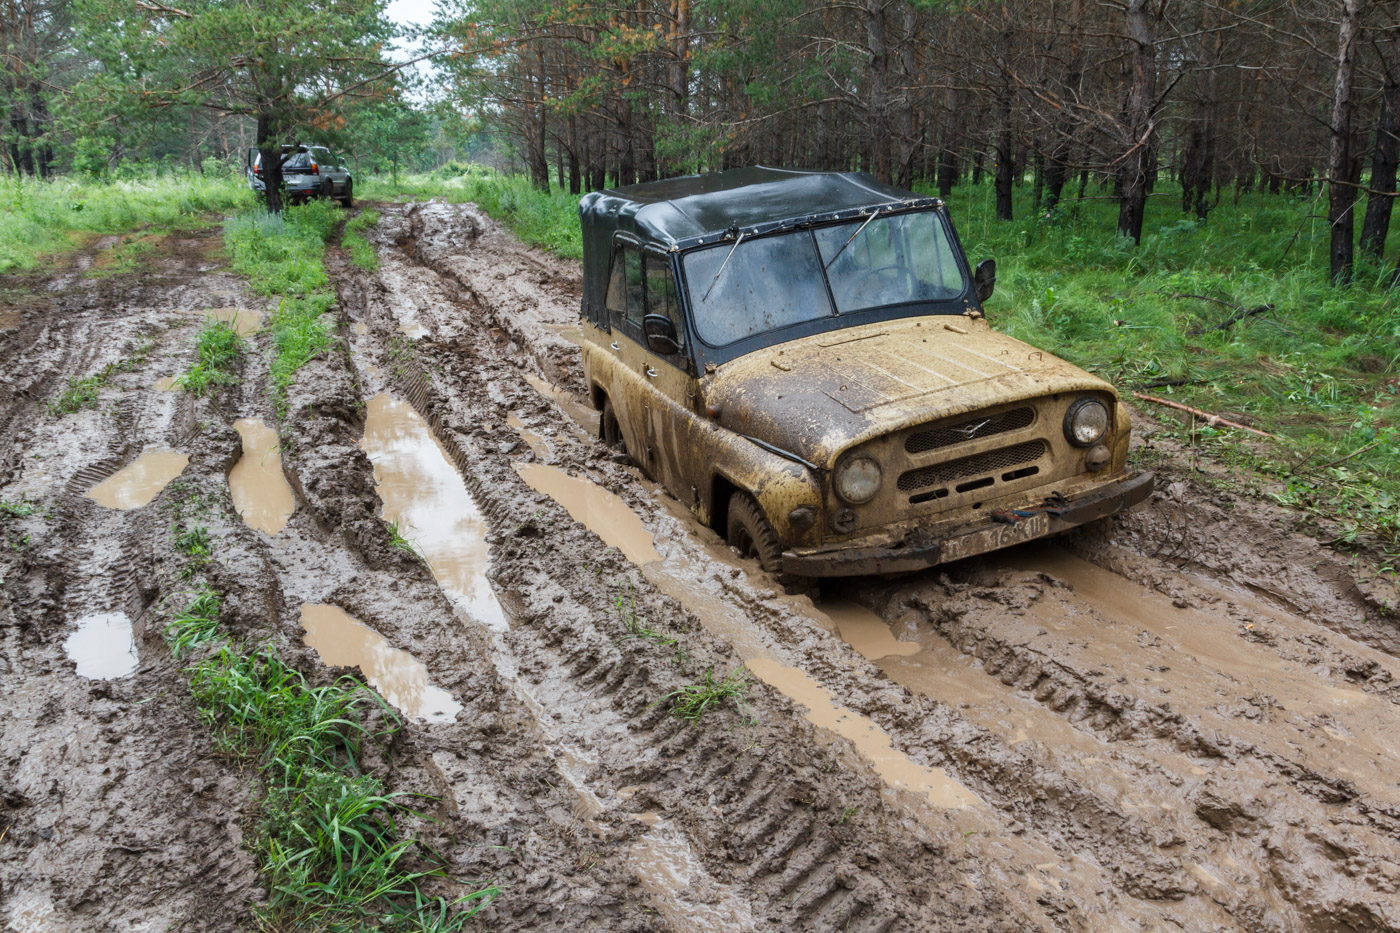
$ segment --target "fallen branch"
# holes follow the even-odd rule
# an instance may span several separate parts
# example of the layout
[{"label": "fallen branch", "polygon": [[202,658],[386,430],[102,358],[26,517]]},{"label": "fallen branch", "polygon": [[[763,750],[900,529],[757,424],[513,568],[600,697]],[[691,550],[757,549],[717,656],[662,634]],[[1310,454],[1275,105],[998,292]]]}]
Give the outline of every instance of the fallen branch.
[{"label": "fallen branch", "polygon": [[1277,435],[1271,434],[1185,405],[1177,402],[1133,391],[1133,396],[1138,399],[1189,413],[1213,427],[1219,425],[1242,430],[1267,438],[1275,440],[1285,440]]},{"label": "fallen branch", "polygon": [[1379,446],[1380,442],[1377,441],[1356,450],[1349,454],[1315,468],[1317,470],[1324,470],[1342,463]]},{"label": "fallen branch", "polygon": [[1199,380],[1182,377],[1172,377],[1168,378],[1160,378],[1144,383],[1143,388],[1177,387],[1198,382]]},{"label": "fallen branch", "polygon": [[1195,329],[1187,332],[1188,336],[1195,336],[1214,331],[1222,331],[1247,318],[1264,312],[1273,310],[1274,304],[1263,304],[1250,309],[1239,307],[1236,313],[1222,323],[1210,327]]}]

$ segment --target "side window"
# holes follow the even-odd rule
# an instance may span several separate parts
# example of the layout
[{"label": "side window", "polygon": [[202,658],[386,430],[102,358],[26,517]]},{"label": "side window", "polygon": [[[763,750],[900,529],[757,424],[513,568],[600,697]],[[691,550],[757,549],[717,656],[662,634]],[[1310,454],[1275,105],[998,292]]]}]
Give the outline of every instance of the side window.
[{"label": "side window", "polygon": [[642,319],[645,313],[644,290],[640,253],[635,247],[619,245],[615,248],[606,302],[613,326],[621,326],[626,322],[639,334],[642,326]]},{"label": "side window", "polygon": [[626,318],[628,289],[625,271],[625,249],[620,246],[614,249],[607,293],[605,302],[611,325],[615,327],[621,326]]},{"label": "side window", "polygon": [[647,314],[655,314],[664,316],[671,320],[676,330],[678,345],[684,350],[684,330],[680,314],[674,278],[669,262],[665,259],[648,255],[643,260],[646,283]]}]

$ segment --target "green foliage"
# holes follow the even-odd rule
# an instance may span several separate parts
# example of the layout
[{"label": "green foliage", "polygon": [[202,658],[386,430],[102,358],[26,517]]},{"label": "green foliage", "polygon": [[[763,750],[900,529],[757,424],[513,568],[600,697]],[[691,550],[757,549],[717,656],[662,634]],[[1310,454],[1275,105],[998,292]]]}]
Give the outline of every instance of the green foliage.
[{"label": "green foliage", "polygon": [[270,322],[274,355],[270,364],[271,389],[279,416],[286,414],[286,395],[299,368],[332,345],[331,323],[322,316],[336,301],[323,265],[324,247],[340,218],[338,207],[322,198],[274,215],[258,208],[229,219],[224,230],[225,243],[232,258],[233,269],[250,277],[249,288],[257,293],[282,298]]},{"label": "green foliage", "polygon": [[667,636],[655,630],[644,620],[639,617],[636,610],[635,594],[629,581],[626,594],[619,593],[614,603],[617,614],[628,634],[618,641],[636,638],[663,647],[675,646],[680,639],[673,636]]},{"label": "green foliage", "polygon": [[670,713],[674,717],[692,722],[696,721],[708,710],[722,704],[726,700],[731,701],[744,719],[749,720],[753,717],[746,701],[750,685],[744,667],[737,667],[721,680],[714,680],[712,669],[707,669],[701,680],[672,691],[653,704],[669,703]]},{"label": "green foliage", "polygon": [[202,223],[201,215],[235,209],[252,202],[252,192],[235,180],[210,178],[196,173],[170,174],[160,177],[148,172],[140,177],[114,182],[84,181],[73,178],[44,181],[10,175],[0,189],[0,271],[1,272],[35,270],[46,257],[82,247],[95,235],[121,234],[145,225],[166,229],[186,229]]},{"label": "green foliage", "polygon": [[363,236],[364,231],[376,225],[380,219],[380,214],[376,211],[366,208],[346,224],[342,241],[343,248],[350,254],[351,262],[363,270],[372,272],[378,268],[378,258],[373,246]]},{"label": "green foliage", "polygon": [[0,519],[7,518],[27,518],[39,512],[39,506],[22,496],[19,500],[0,500]]},{"label": "green foliage", "polygon": [[195,591],[189,603],[175,614],[167,624],[163,632],[164,639],[173,656],[178,659],[187,651],[219,641],[218,620],[223,601],[223,597],[207,585]]},{"label": "green foliage", "polygon": [[197,341],[197,360],[190,370],[175,380],[174,386],[200,397],[211,394],[216,387],[236,383],[234,368],[244,352],[244,342],[232,325],[223,321],[211,320],[201,329]]},{"label": "green foliage", "polygon": [[386,529],[389,535],[391,546],[417,559],[422,559],[414,543],[403,535],[403,526],[398,520],[386,522]]}]

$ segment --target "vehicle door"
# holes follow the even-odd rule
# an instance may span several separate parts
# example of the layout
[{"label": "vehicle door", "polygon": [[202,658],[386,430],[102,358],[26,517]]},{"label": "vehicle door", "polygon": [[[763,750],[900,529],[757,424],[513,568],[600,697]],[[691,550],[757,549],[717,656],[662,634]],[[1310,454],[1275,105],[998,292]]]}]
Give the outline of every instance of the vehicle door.
[{"label": "vehicle door", "polygon": [[344,194],[347,175],[344,169],[340,164],[341,156],[339,152],[331,150],[324,150],[323,155],[326,160],[324,171],[332,181],[334,193],[338,196]]},{"label": "vehicle door", "polygon": [[606,303],[612,339],[608,346],[616,361],[608,388],[608,396],[629,454],[645,469],[648,440],[644,426],[647,416],[647,401],[650,390],[645,385],[646,352],[642,344],[642,320],[645,314],[644,286],[641,268],[641,251],[636,244],[619,239],[614,241]]},{"label": "vehicle door", "polygon": [[246,150],[245,163],[245,172],[249,186],[255,190],[262,186],[262,180],[260,174],[260,151],[254,147],[250,147]]},{"label": "vehicle door", "polygon": [[[694,506],[692,491],[695,487],[693,456],[689,448],[691,404],[697,394],[688,351],[686,331],[676,288],[676,276],[671,255],[646,251],[641,254],[645,312],[641,324],[642,374],[648,398],[644,427],[648,471],[688,505]],[[662,335],[666,321],[669,325],[669,336]]]}]

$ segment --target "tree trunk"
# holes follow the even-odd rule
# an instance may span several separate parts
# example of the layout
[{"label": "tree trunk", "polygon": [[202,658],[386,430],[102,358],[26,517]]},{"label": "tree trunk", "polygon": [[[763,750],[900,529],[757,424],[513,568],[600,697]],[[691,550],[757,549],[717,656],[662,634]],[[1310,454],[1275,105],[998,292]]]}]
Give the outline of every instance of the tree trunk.
[{"label": "tree trunk", "polygon": [[867,0],[865,11],[867,41],[870,55],[868,66],[869,88],[868,92],[869,130],[868,140],[871,146],[872,173],[881,181],[888,183],[892,180],[890,134],[888,124],[888,83],[889,61],[883,6],[883,0]]},{"label": "tree trunk", "polygon": [[1156,130],[1154,112],[1156,88],[1155,31],[1148,0],[1128,0],[1126,15],[1127,34],[1131,43],[1130,54],[1132,81],[1124,124],[1129,148],[1119,174],[1121,185],[1118,233],[1140,243],[1141,239]]},{"label": "tree trunk", "polygon": [[1355,49],[1364,0],[1342,0],[1342,16],[1339,29],[1337,60],[1330,127],[1331,141],[1328,166],[1329,216],[1331,239],[1329,254],[1331,279],[1334,285],[1347,285],[1352,279],[1354,252],[1354,214],[1355,188],[1349,185],[1353,159],[1351,150],[1352,128],[1354,112],[1353,85],[1355,62]]},{"label": "tree trunk", "polygon": [[1392,28],[1389,40],[1380,46],[1385,68],[1385,84],[1381,102],[1371,166],[1370,187],[1374,190],[1369,194],[1361,235],[1361,248],[1379,261],[1383,256],[1394,199],[1381,192],[1395,192],[1397,168],[1400,164],[1400,28]]},{"label": "tree trunk", "polygon": [[1008,221],[1013,219],[1012,193],[1013,189],[1013,139],[1011,123],[1011,99],[1009,89],[1003,89],[999,96],[999,106],[1000,124],[997,138],[995,187],[997,219]]}]

